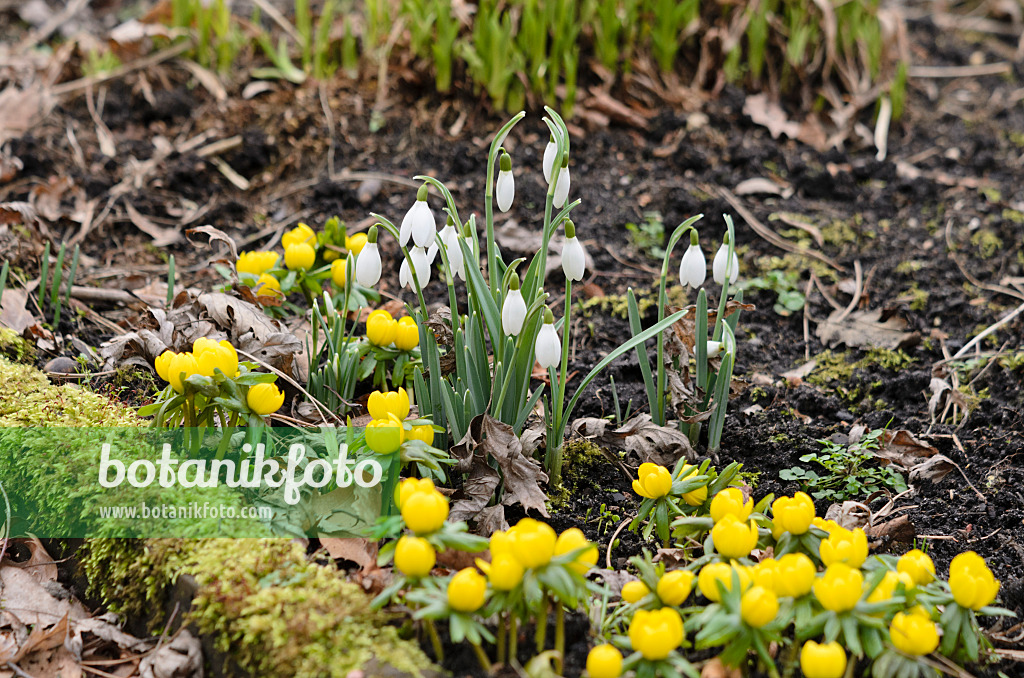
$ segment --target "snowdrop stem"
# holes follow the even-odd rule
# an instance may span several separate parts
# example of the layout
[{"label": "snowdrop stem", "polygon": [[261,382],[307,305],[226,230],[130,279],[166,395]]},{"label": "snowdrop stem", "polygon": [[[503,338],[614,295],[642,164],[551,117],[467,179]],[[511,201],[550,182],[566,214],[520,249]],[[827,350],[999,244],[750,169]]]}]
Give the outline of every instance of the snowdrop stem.
[{"label": "snowdrop stem", "polygon": [[553,429],[552,435],[548,439],[548,448],[552,453],[552,458],[548,464],[550,480],[553,487],[557,487],[560,482],[562,443],[561,437],[564,429],[563,419],[564,415],[565,400],[564,396],[566,390],[568,353],[571,336],[572,286],[572,280],[567,278],[565,290],[565,308],[562,321],[562,352],[557,383],[552,381],[552,402],[554,406]]},{"label": "snowdrop stem", "polygon": [[[501,301],[501,291],[497,274],[497,254],[495,250],[493,214],[493,205],[494,177],[495,167],[501,147],[511,130],[525,115],[525,111],[520,111],[501,127],[492,140],[488,154],[485,188],[485,220],[487,239],[487,255],[488,275],[491,293],[496,303]],[[455,222],[462,224],[456,217]]]},{"label": "snowdrop stem", "polygon": [[721,340],[723,330],[722,326],[725,321],[725,310],[729,291],[731,274],[735,272],[730,270],[734,255],[735,249],[735,238],[733,221],[730,215],[726,214],[724,217],[727,227],[728,241],[728,251],[726,261],[726,274],[723,282],[717,317],[716,318],[712,340],[717,341]]}]

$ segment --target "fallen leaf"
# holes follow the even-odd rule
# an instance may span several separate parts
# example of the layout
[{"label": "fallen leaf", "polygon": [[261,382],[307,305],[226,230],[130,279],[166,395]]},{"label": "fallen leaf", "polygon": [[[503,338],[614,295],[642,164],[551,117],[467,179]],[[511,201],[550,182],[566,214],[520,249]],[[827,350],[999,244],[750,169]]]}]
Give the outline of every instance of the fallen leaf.
[{"label": "fallen leaf", "polygon": [[879,439],[880,449],[870,451],[874,455],[898,464],[909,471],[939,453],[936,448],[921,441],[905,430],[886,430]]},{"label": "fallen leaf", "polygon": [[823,343],[831,348],[844,344],[849,347],[863,348],[876,347],[893,350],[912,346],[920,340],[920,333],[907,331],[908,323],[897,315],[885,316],[882,309],[869,310],[855,311],[844,317],[845,310],[834,310],[827,319],[818,325],[816,334]]},{"label": "fallen leaf", "polygon": [[766,127],[773,138],[778,138],[782,133],[794,140],[800,135],[800,124],[789,119],[785,112],[777,102],[770,101],[767,94],[762,93],[749,96],[745,100],[742,112],[756,124]]},{"label": "fallen leaf", "polygon": [[6,658],[0,654],[0,663],[16,663],[33,652],[40,652],[62,646],[67,638],[69,630],[69,617],[67,613],[55,624],[48,627],[41,624],[35,625],[30,635],[13,656]]},{"label": "fallen leaf", "polygon": [[154,652],[143,657],[139,666],[139,678],[202,678],[204,674],[204,657],[201,641],[187,629],[181,629],[170,642],[163,644]]},{"label": "fallen leaf", "polygon": [[761,177],[747,179],[741,182],[734,188],[734,193],[741,196],[746,195],[774,195],[786,197],[792,194],[792,188],[787,184],[781,185],[769,179]]},{"label": "fallen leaf", "polygon": [[7,202],[0,203],[0,225],[13,224],[34,224],[38,222],[38,217],[34,209],[30,203],[21,201]]},{"label": "fallen leaf", "polygon": [[799,386],[808,375],[813,371],[816,366],[816,360],[811,360],[782,374],[779,376],[786,380],[788,386],[793,387]]},{"label": "fallen leaf", "polygon": [[147,217],[143,215],[129,202],[125,201],[125,208],[130,220],[139,230],[153,238],[153,245],[157,247],[165,247],[178,242],[181,238],[180,231],[176,228],[168,228],[162,227],[156,224]]},{"label": "fallen leaf", "polygon": [[340,538],[321,537],[320,542],[332,558],[346,560],[354,563],[362,569],[375,568],[378,548],[377,543],[366,538]]},{"label": "fallen leaf", "polygon": [[943,454],[936,454],[911,469],[909,475],[909,481],[912,483],[922,480],[926,480],[930,482],[939,482],[952,472],[956,466],[954,462]]},{"label": "fallen leaf", "polygon": [[[55,562],[46,550],[42,542],[36,537],[13,539],[8,547],[7,554],[0,564],[23,569],[33,576],[39,583],[54,582],[58,580],[58,569]],[[26,548],[29,553],[29,559],[21,562],[16,562],[10,559],[11,549],[18,546]]]},{"label": "fallen leaf", "polygon": [[625,450],[627,454],[635,456],[641,463],[650,462],[671,467],[679,459],[684,457],[690,460],[696,460],[696,454],[689,442],[689,438],[675,427],[660,426],[654,423],[649,414],[643,413],[635,416],[618,428],[611,430],[609,420],[598,418],[580,418],[573,422],[571,428],[572,432],[589,439],[602,448]]},{"label": "fallen leaf", "polygon": [[24,290],[16,289],[6,289],[0,301],[0,326],[14,330],[18,335],[22,335],[26,329],[37,323],[34,316],[26,309],[28,298]]},{"label": "fallen leaf", "polygon": [[221,241],[228,245],[232,260],[238,260],[238,252],[235,240],[221,230],[209,225],[206,225],[186,230],[186,235],[191,243],[191,236],[198,234],[208,235],[211,243],[214,241]]},{"label": "fallen leaf", "polygon": [[11,139],[21,137],[48,115],[54,104],[54,100],[48,89],[42,83],[34,83],[22,89],[12,84],[0,92],[0,146]]},{"label": "fallen leaf", "polygon": [[916,536],[916,529],[907,515],[900,515],[886,522],[876,525],[872,525],[865,528],[865,532],[868,537],[873,539],[887,541],[895,541],[909,544],[913,542]]}]

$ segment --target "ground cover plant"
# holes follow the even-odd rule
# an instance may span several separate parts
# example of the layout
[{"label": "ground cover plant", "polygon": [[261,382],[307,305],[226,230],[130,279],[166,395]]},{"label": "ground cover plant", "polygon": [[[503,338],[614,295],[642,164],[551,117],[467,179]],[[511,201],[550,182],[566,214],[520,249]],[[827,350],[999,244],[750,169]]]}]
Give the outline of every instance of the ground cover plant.
[{"label": "ground cover plant", "polygon": [[[1024,500],[1020,491],[1023,284],[1019,16],[993,4],[961,17],[947,9],[849,3],[479,2],[172,2],[0,9],[0,395],[0,675],[325,675],[734,676],[1015,676],[1020,669]],[[174,439],[173,463],[225,474],[273,461],[284,478],[278,486],[201,488],[201,481],[97,489],[93,453],[102,441],[127,478],[147,435]],[[177,529],[173,519],[97,518],[100,505],[208,502],[258,509],[251,521],[205,516]],[[350,466],[382,469],[365,489],[328,472],[343,450]]]}]

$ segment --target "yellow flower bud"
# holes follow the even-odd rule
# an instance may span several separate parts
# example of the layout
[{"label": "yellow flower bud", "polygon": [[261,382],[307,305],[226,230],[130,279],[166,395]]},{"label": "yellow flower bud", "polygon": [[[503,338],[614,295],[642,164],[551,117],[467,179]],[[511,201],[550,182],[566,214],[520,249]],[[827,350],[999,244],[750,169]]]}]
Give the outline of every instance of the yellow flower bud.
[{"label": "yellow flower bud", "polygon": [[334,285],[340,289],[344,289],[346,284],[346,278],[347,274],[346,267],[346,259],[336,259],[331,262],[331,275]]},{"label": "yellow flower bud", "polygon": [[710,507],[710,514],[715,523],[719,522],[725,515],[733,515],[741,521],[746,521],[753,509],[753,499],[744,500],[742,489],[731,487],[718,492],[712,499]]},{"label": "yellow flower bud", "polygon": [[357,255],[360,253],[367,242],[367,233],[356,233],[345,238],[345,245],[346,249]]},{"label": "yellow flower bud", "polygon": [[632,485],[634,492],[641,496],[648,498],[659,498],[666,495],[671,491],[672,479],[670,472],[663,466],[647,462],[640,465],[638,472],[638,479],[633,481]]},{"label": "yellow flower bud", "polygon": [[815,509],[814,504],[810,497],[804,492],[797,492],[792,498],[786,497],[781,497],[772,502],[773,537],[778,540],[784,531],[795,535],[802,535],[809,530],[815,515]]},{"label": "yellow flower bud", "polygon": [[304,223],[299,223],[296,228],[286,232],[282,235],[281,241],[282,246],[286,251],[288,247],[297,244],[307,244],[312,245],[316,243],[316,237],[315,233],[309,226]]},{"label": "yellow flower bud", "polygon": [[316,254],[315,250],[312,245],[305,243],[297,243],[287,247],[285,251],[285,263],[286,267],[292,270],[308,270],[314,265]]},{"label": "yellow flower bud", "polygon": [[897,649],[907,654],[918,656],[929,654],[937,649],[939,642],[939,636],[936,624],[927,615],[916,612],[899,612],[894,617],[890,625],[890,637],[893,644]]},{"label": "yellow flower bud", "polygon": [[232,345],[226,341],[219,343],[208,341],[201,343],[198,339],[193,346],[193,354],[196,359],[199,374],[208,377],[213,377],[217,368],[230,379],[238,375],[238,358],[237,353]]},{"label": "yellow flower bud", "polygon": [[154,367],[159,377],[165,381],[169,381],[170,367],[173,360],[176,355],[175,351],[166,350],[155,359]]},{"label": "yellow flower bud", "polygon": [[514,556],[513,546],[514,535],[509,532],[499,530],[492,533],[489,542],[489,549],[492,556],[492,560],[500,554],[509,554]]},{"label": "yellow flower bud", "polygon": [[452,609],[462,612],[474,612],[484,605],[486,593],[486,578],[475,569],[470,567],[461,570],[453,576],[448,585],[447,594],[449,605]]},{"label": "yellow flower bud", "polygon": [[758,539],[758,531],[756,523],[752,520],[745,523],[732,514],[725,514],[721,520],[717,521],[711,531],[711,535],[716,551],[723,556],[733,559],[748,556],[752,550],[756,547]]},{"label": "yellow flower bud", "polygon": [[449,506],[448,501],[439,491],[435,490],[431,492],[417,492],[406,498],[401,507],[401,513],[407,527],[418,535],[427,534],[437,531],[442,527],[449,513]]},{"label": "yellow flower bud", "polygon": [[778,561],[772,558],[768,558],[754,565],[751,569],[751,574],[754,585],[762,587],[775,592],[779,577],[778,572]]},{"label": "yellow flower bud", "polygon": [[258,295],[269,296],[276,294],[281,293],[280,283],[275,277],[268,273],[261,274],[256,282],[255,288]]},{"label": "yellow flower bud", "polygon": [[717,563],[710,563],[702,568],[698,576],[698,588],[705,597],[713,602],[718,602],[720,598],[720,592],[716,582],[721,582],[727,592],[732,590],[732,572],[736,571],[740,584],[741,592],[749,589],[752,583],[752,576],[749,568],[719,562]]},{"label": "yellow flower bud", "polygon": [[284,394],[275,384],[265,383],[261,383],[252,386],[248,389],[247,398],[247,404],[250,410],[258,415],[264,416],[275,412],[280,409],[284,401]]},{"label": "yellow flower bud", "polygon": [[847,662],[847,656],[842,646],[836,641],[820,644],[810,639],[803,645],[800,655],[800,668],[805,678],[841,678],[845,674]]},{"label": "yellow flower bud", "polygon": [[859,568],[867,558],[868,550],[866,535],[860,527],[852,531],[839,527],[832,530],[828,538],[822,541],[820,547],[820,557],[824,565],[828,566],[834,563],[841,562],[846,564],[853,568]]},{"label": "yellow flower bud", "polygon": [[418,426],[413,426],[406,434],[406,440],[419,440],[430,446],[434,439],[434,428],[430,425],[420,425]]},{"label": "yellow flower bud", "polygon": [[813,583],[814,596],[825,609],[837,612],[843,612],[853,609],[861,598],[863,582],[863,576],[861,572],[841,562],[836,562],[828,567],[822,576]]},{"label": "yellow flower bud", "polygon": [[931,557],[919,549],[913,549],[900,557],[897,563],[897,572],[908,574],[918,586],[927,584],[933,581],[935,577],[935,567]]},{"label": "yellow flower bud", "polygon": [[578,573],[583,575],[596,564],[598,555],[598,547],[587,540],[582,531],[574,527],[563,531],[558,537],[555,544],[554,555],[559,556],[590,546],[586,550],[582,551],[569,566]]},{"label": "yellow flower bud", "polygon": [[524,568],[514,556],[508,552],[500,553],[496,555],[492,551],[492,561],[488,564],[478,560],[478,564],[486,567],[480,567],[487,573],[489,582],[495,590],[506,591],[514,589],[522,580],[524,573]]},{"label": "yellow flower bud", "polygon": [[741,596],[741,617],[745,623],[754,628],[761,628],[774,620],[779,610],[779,604],[776,595],[770,590],[761,586],[753,586]]},{"label": "yellow flower bud", "polygon": [[[707,500],[708,492],[708,487],[705,485],[697,489],[683,494],[682,498],[689,506],[700,506]],[[697,466],[685,465],[680,469],[680,480],[686,480],[691,477],[697,475],[699,470]]]},{"label": "yellow flower bud", "polygon": [[610,644],[600,644],[591,649],[587,656],[586,669],[589,678],[619,678],[622,672],[623,659],[620,651]]},{"label": "yellow flower bud", "polygon": [[645,659],[653,661],[663,660],[676,649],[680,646],[684,638],[684,632],[683,623],[679,613],[672,608],[662,608],[654,611],[638,610],[631,621],[629,629],[629,637],[634,651],[639,651]]},{"label": "yellow flower bud", "polygon": [[400,508],[411,495],[420,492],[431,492],[435,491],[435,486],[433,482],[430,478],[416,479],[418,478],[405,478],[399,485],[396,491],[396,502]]},{"label": "yellow flower bud", "polygon": [[957,555],[951,563],[948,582],[955,601],[958,605],[975,610],[979,610],[993,602],[1000,588],[1000,582],[994,578],[993,574],[981,556],[971,551]]},{"label": "yellow flower bud", "polygon": [[170,361],[168,368],[168,381],[174,390],[178,393],[184,393],[184,386],[183,382],[193,375],[198,373],[198,366],[194,356],[191,352],[177,353]]},{"label": "yellow flower bud", "polygon": [[837,529],[842,529],[835,521],[823,519],[816,516],[812,521],[812,525],[830,534]]},{"label": "yellow flower bud", "polygon": [[695,576],[690,570],[678,569],[668,572],[660,578],[656,587],[657,594],[662,603],[669,606],[680,606],[691,593]]},{"label": "yellow flower bud", "polygon": [[394,340],[397,333],[397,323],[386,310],[379,309],[370,313],[366,321],[366,335],[371,344],[378,346],[385,347],[391,344]]},{"label": "yellow flower bud", "polygon": [[396,568],[405,575],[412,578],[420,578],[429,575],[436,562],[436,552],[432,545],[426,540],[418,537],[403,535],[398,541],[395,551],[394,560]]},{"label": "yellow flower bud", "polygon": [[779,596],[796,598],[808,594],[811,590],[817,574],[817,568],[808,556],[801,553],[790,553],[776,560],[774,583],[773,589]]},{"label": "yellow flower bud", "polygon": [[627,603],[634,603],[642,599],[650,593],[650,589],[642,581],[634,580],[625,583],[621,590],[621,599]]},{"label": "yellow flower bud", "polygon": [[409,351],[419,345],[419,330],[413,318],[408,316],[404,316],[397,321],[395,337],[393,340],[395,347],[403,351]]},{"label": "yellow flower bud", "polygon": [[914,587],[914,583],[911,577],[907,574],[887,571],[876,587],[867,597],[866,602],[871,603],[882,602],[890,600],[897,591],[897,587],[901,584],[904,586],[904,590],[908,590]]},{"label": "yellow flower bud", "polygon": [[382,392],[376,391],[372,392],[367,401],[367,408],[372,418],[377,419],[387,419],[390,414],[402,422],[410,413],[410,401],[407,393],[404,388],[400,387],[395,391]]},{"label": "yellow flower bud", "polygon": [[557,539],[555,531],[547,524],[528,518],[524,518],[513,528],[514,536],[512,547],[513,552],[518,561],[526,568],[538,568],[549,563],[554,554]]},{"label": "yellow flower bud", "polygon": [[364,432],[364,436],[368,447],[376,453],[386,455],[398,451],[404,441],[404,430],[400,421],[396,419],[392,414],[386,419],[375,419],[367,424]]},{"label": "yellow flower bud", "polygon": [[258,276],[275,267],[279,258],[279,254],[271,251],[256,251],[254,252],[242,252],[239,257],[236,263],[236,271],[239,273],[247,273],[254,276]]}]

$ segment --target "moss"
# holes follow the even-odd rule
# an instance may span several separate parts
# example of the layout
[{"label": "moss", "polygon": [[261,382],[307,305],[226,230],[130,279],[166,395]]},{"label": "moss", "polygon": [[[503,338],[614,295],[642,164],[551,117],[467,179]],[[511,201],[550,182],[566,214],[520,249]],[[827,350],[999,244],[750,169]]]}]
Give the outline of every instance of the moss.
[{"label": "moss", "polygon": [[23,363],[29,363],[33,360],[35,353],[33,345],[21,337],[13,330],[6,328],[0,328],[0,356],[4,357],[14,362]]},{"label": "moss", "polygon": [[927,262],[920,260],[905,260],[896,266],[896,272],[903,275],[908,275],[921,271],[927,264]]},{"label": "moss", "polygon": [[992,257],[1003,248],[1003,241],[992,231],[988,229],[981,229],[974,234],[971,238],[971,244],[977,248],[982,259],[988,259]]},{"label": "moss", "polygon": [[905,295],[910,296],[910,302],[909,306],[910,310],[919,312],[926,309],[930,295],[927,291],[920,289],[920,286],[915,282],[910,285]]},{"label": "moss", "polygon": [[870,348],[863,358],[853,364],[854,369],[862,369],[876,365],[885,369],[893,371],[901,369],[917,361],[903,350],[893,350],[881,348]]},{"label": "moss", "polygon": [[[603,316],[610,316],[624,319],[628,319],[628,297],[624,294],[619,295],[609,295],[591,298],[578,303],[577,307],[584,318],[590,318],[596,313]],[[637,304],[641,317],[645,316],[650,309],[655,309],[657,305],[657,292],[652,290],[641,290],[636,292]]]},{"label": "moss", "polygon": [[796,253],[788,253],[783,256],[763,256],[756,259],[754,263],[755,269],[761,274],[776,270],[787,272],[794,272],[801,276],[808,271],[813,271],[820,279],[836,282],[838,278],[835,270],[819,260]]},{"label": "moss", "polygon": [[0,391],[6,396],[0,403],[0,427],[50,426],[56,427],[105,426],[142,426],[143,422],[134,413],[121,405],[101,396],[73,385],[53,386],[41,372],[30,366],[14,364],[0,355]]},{"label": "moss", "polygon": [[593,471],[595,467],[605,465],[608,461],[600,447],[593,442],[583,438],[575,438],[566,442],[563,448],[563,458],[562,485],[549,493],[549,499],[552,506],[557,509],[563,508],[571,492],[581,489],[588,489],[596,487]]},{"label": "moss", "polygon": [[854,367],[848,360],[849,352],[834,353],[830,350],[826,350],[812,358],[817,362],[815,368],[807,377],[808,382],[815,385],[823,386],[835,381],[848,381],[852,375]]},{"label": "moss", "polygon": [[1013,209],[1007,208],[1002,211],[1002,218],[1005,220],[1010,221],[1016,224],[1024,224],[1024,212]]}]

